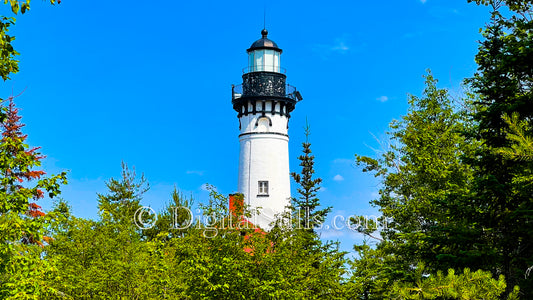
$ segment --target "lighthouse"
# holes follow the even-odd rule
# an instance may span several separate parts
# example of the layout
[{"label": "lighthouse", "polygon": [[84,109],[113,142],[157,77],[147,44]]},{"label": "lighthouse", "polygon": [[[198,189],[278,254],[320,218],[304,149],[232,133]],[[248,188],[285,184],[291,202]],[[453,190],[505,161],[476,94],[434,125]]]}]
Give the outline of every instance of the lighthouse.
[{"label": "lighthouse", "polygon": [[269,39],[267,30],[263,29],[261,33],[262,37],[256,41],[247,49],[248,57],[248,66],[243,70],[242,81],[241,85],[232,86],[232,103],[239,121],[239,137],[240,147],[238,177],[238,192],[243,194],[245,203],[253,210],[258,209],[261,213],[251,218],[252,223],[268,230],[275,216],[283,212],[290,203],[290,182],[288,136],[289,120],[297,102],[303,99],[295,87],[286,84],[286,70],[280,66],[280,58],[282,51],[275,42]]}]

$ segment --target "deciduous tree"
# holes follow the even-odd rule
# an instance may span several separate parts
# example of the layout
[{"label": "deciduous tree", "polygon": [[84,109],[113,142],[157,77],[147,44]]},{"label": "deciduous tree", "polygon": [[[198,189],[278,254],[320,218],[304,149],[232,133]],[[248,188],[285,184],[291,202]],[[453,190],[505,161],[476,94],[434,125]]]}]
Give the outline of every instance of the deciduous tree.
[{"label": "deciduous tree", "polygon": [[24,125],[20,121],[18,110],[15,106],[13,97],[9,97],[7,108],[2,106],[0,114],[2,137],[0,141],[0,298],[4,299],[19,298],[35,299],[54,292],[44,279],[54,269],[46,260],[41,257],[43,242],[43,227],[47,218],[35,202],[46,196],[53,198],[60,193],[60,184],[66,184],[66,172],[46,177],[44,171],[36,169],[40,167],[43,156],[39,153],[39,148],[30,148],[26,143],[27,136],[23,134],[21,130]]}]

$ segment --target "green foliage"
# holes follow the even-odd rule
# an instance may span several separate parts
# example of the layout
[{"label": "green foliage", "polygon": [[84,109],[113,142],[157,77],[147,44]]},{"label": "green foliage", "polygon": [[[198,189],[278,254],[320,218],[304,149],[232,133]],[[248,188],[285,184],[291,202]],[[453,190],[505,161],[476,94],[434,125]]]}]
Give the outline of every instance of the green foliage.
[{"label": "green foliage", "polygon": [[314,178],[314,158],[309,140],[310,128],[307,123],[305,129],[306,140],[302,145],[303,154],[298,157],[302,169],[300,174],[296,173],[290,173],[297,185],[298,197],[292,198],[291,209],[293,223],[288,226],[275,226],[267,236],[272,239],[274,261],[267,267],[274,270],[279,268],[282,273],[288,272],[291,285],[280,289],[290,292],[282,295],[279,290],[273,296],[277,298],[313,299],[318,298],[341,299],[345,296],[342,277],[345,272],[344,265],[346,261],[344,252],[339,251],[337,243],[321,243],[315,229],[323,224],[327,215],[331,211],[331,207],[321,208],[317,193],[320,188],[321,178]]},{"label": "green foliage", "polygon": [[[47,252],[48,259],[54,262],[58,269],[58,275],[50,280],[55,288],[67,299],[114,299],[118,298],[131,299],[138,299],[149,287],[145,279],[151,270],[153,261],[151,254],[150,244],[140,243],[140,235],[136,232],[136,228],[131,225],[81,219],[66,213],[65,218],[60,224],[52,224],[63,229],[56,232]],[[56,211],[62,208],[56,207]]]},{"label": "green foliage", "polygon": [[144,193],[150,189],[143,174],[138,181],[136,177],[135,169],[130,170],[126,164],[122,161],[122,175],[120,180],[112,178],[106,183],[109,193],[105,195],[101,194],[98,194],[99,212],[103,220],[124,224],[134,222],[134,217],[135,213],[140,207],[140,201]]},{"label": "green foliage", "polygon": [[531,17],[532,1],[494,1],[491,22],[486,26],[476,59],[479,71],[468,81],[479,96],[479,100],[474,105],[474,118],[478,124],[469,131],[469,135],[485,145],[477,150],[470,162],[476,169],[472,192],[471,204],[479,210],[470,220],[483,230],[480,234],[483,245],[490,245],[492,259],[484,265],[495,274],[504,274],[508,284],[506,293],[510,293],[513,286],[518,284],[521,288],[521,294],[528,299],[533,297],[533,279],[524,276],[525,272],[533,263],[533,247],[529,241],[533,241],[533,225],[532,221],[533,203],[532,199],[533,189],[531,183],[533,167],[533,162],[528,159],[528,151],[532,130],[528,124],[533,116],[533,84],[532,80],[533,76],[533,21]]},{"label": "green foliage", "polygon": [[302,150],[303,154],[298,157],[302,169],[300,174],[293,172],[291,175],[298,186],[297,190],[299,195],[297,198],[292,198],[292,207],[294,212],[298,214],[295,219],[298,221],[297,227],[307,229],[313,231],[315,227],[319,226],[324,222],[327,215],[331,210],[331,206],[318,210],[320,203],[317,194],[320,188],[321,178],[313,178],[315,172],[314,169],[314,157],[310,147],[311,145],[309,141],[310,131],[309,125],[307,123],[305,130],[306,141],[302,145],[303,149]]},{"label": "green foliage", "polygon": [[183,237],[192,225],[193,220],[192,207],[194,200],[191,195],[188,199],[175,187],[171,194],[171,200],[163,210],[158,214],[153,227],[142,231],[143,236],[150,240],[158,238],[159,239],[167,240],[176,237]]},{"label": "green foliage", "polygon": [[380,234],[395,245],[391,248],[404,264],[415,263],[420,259],[424,259],[430,268],[446,270],[451,267],[466,267],[472,260],[466,244],[457,247],[456,239],[465,238],[458,233],[468,234],[470,229],[461,218],[463,214],[468,213],[466,196],[469,192],[469,184],[473,179],[473,169],[462,161],[460,157],[470,155],[477,144],[469,142],[460,134],[468,125],[465,112],[455,109],[452,101],[445,90],[436,88],[436,81],[430,73],[426,76],[426,86],[423,97],[410,96],[409,101],[410,106],[408,114],[397,121],[391,123],[389,136],[391,140],[390,149],[385,151],[379,159],[357,156],[356,161],[362,167],[364,172],[372,172],[382,180],[382,187],[379,192],[380,198],[371,202],[380,208],[383,215],[381,222],[387,224]]},{"label": "green foliage", "polygon": [[394,262],[395,256],[385,249],[390,243],[384,241],[377,245],[377,247],[372,247],[366,241],[361,245],[355,245],[354,249],[357,253],[357,259],[350,261],[351,271],[351,277],[346,287],[347,296],[353,299],[363,299],[367,300],[374,299],[384,299],[388,298],[391,283],[395,280],[407,280],[406,272],[401,269],[397,268],[398,264]]},{"label": "green foliage", "polygon": [[[490,272],[480,271],[472,272],[466,267],[460,275],[450,268],[445,276],[441,270],[430,274],[421,262],[416,268],[410,267],[402,270],[394,268],[396,255],[385,254],[384,248],[393,246],[389,243],[382,243],[374,249],[368,245],[354,246],[360,258],[352,262],[353,274],[352,280],[348,286],[348,295],[355,299],[488,299],[499,299],[506,287],[505,279],[501,275],[497,281]],[[518,287],[507,299],[517,299]]]},{"label": "green foliage", "polygon": [[[203,213],[200,219],[207,222],[196,222],[186,230],[178,231],[164,226],[164,222],[156,225],[151,234],[141,233],[133,223],[121,222],[121,218],[112,218],[96,221],[80,219],[71,215],[65,203],[59,202],[51,213],[64,216],[50,223],[49,234],[54,236],[47,251],[47,259],[57,265],[58,273],[54,278],[50,278],[50,285],[57,293],[48,298],[83,299],[268,299],[276,298],[287,299],[344,299],[342,281],[344,255],[331,244],[321,245],[317,239],[312,250],[303,250],[310,244],[309,237],[289,228],[276,227],[272,232],[265,232],[244,226],[238,229],[227,226],[227,218],[209,218],[213,216],[224,216],[228,213],[226,197],[218,193],[214,187],[210,186],[210,200],[201,205]],[[172,215],[171,207],[175,204],[187,206],[192,204],[192,199],[185,199],[175,190],[170,204],[160,215]],[[123,211],[120,207],[129,203],[124,201],[116,201],[116,210]]]},{"label": "green foliage", "polygon": [[[392,289],[393,291],[389,299],[454,299],[467,300],[476,299],[495,300],[500,299],[500,295],[505,291],[506,285],[503,275],[497,280],[492,277],[492,273],[479,270],[475,272],[471,272],[468,268],[465,268],[462,274],[457,275],[453,269],[449,269],[446,276],[440,271],[433,275],[424,274],[424,269],[423,265],[419,265],[416,270],[416,282],[414,286],[409,284],[401,283],[395,283]],[[507,299],[517,299],[518,290],[517,286]]]},{"label": "green foliage", "polygon": [[150,286],[151,269],[157,266],[156,244],[147,242],[143,243],[141,233],[133,221],[135,211],[139,208],[143,193],[147,190],[148,186],[144,178],[137,179],[135,172],[122,163],[122,176],[120,180],[111,178],[106,184],[108,188],[108,194],[98,194],[99,205],[101,220],[97,221],[83,219],[72,216],[68,207],[65,203],[59,202],[51,213],[63,216],[48,225],[49,230],[53,237],[47,250],[47,258],[55,264],[59,271],[59,275],[51,280],[55,289],[61,292],[61,297],[69,299],[146,299],[147,290],[152,292],[156,286]]},{"label": "green foliage", "polygon": [[[498,255],[485,239],[483,227],[478,226],[479,208],[470,204],[476,169],[469,163],[478,149],[484,149],[480,142],[465,137],[464,132],[471,130],[476,124],[469,120],[467,111],[456,108],[447,91],[436,87],[437,82],[430,73],[426,77],[426,87],[422,98],[411,96],[409,100],[410,107],[407,115],[391,123],[391,146],[378,159],[358,156],[356,160],[365,172],[372,172],[381,180],[380,197],[371,203],[379,207],[387,226],[381,230],[378,244],[373,248],[366,244],[354,247],[360,258],[352,262],[352,276],[348,289],[353,297],[364,299],[496,299],[504,292],[506,287],[503,275],[496,281],[490,272],[477,271],[471,274],[468,268],[483,269]],[[464,100],[468,109],[473,101],[472,96],[468,93]],[[367,229],[363,228],[359,231],[371,237],[373,228]],[[454,270],[465,270],[463,275],[455,275]],[[423,263],[426,267],[412,268]],[[442,275],[445,270],[450,270],[447,276]]]},{"label": "green foliage", "polygon": [[20,53],[15,51],[11,43],[16,38],[7,34],[10,26],[14,25],[15,19],[11,17],[1,17],[0,22],[0,75],[4,81],[5,80],[9,79],[9,74],[18,72],[18,61],[14,57]]},{"label": "green foliage", "polygon": [[507,134],[507,138],[512,144],[508,147],[504,147],[496,149],[497,153],[500,154],[507,159],[514,159],[522,161],[533,161],[533,138],[529,135],[532,131],[532,127],[528,121],[520,119],[519,115],[515,112],[511,117],[506,114],[502,116],[503,119],[509,127]]}]

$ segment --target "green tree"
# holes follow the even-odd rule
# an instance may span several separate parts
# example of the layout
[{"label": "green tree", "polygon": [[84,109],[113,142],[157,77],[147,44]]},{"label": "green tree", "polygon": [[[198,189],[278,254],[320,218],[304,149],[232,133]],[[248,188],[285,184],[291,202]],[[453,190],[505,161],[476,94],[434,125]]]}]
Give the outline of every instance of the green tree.
[{"label": "green tree", "polygon": [[68,207],[65,203],[59,203],[51,213],[64,216],[55,222],[51,222],[49,229],[53,237],[47,250],[47,258],[55,264],[59,271],[59,276],[50,279],[55,289],[61,292],[62,297],[73,299],[140,299],[159,298],[160,286],[156,281],[164,277],[158,269],[160,254],[157,250],[157,243],[144,242],[142,233],[134,222],[134,214],[141,206],[142,194],[149,188],[144,177],[137,178],[135,171],[129,169],[124,162],[122,168],[122,176],[120,180],[112,178],[106,183],[109,191],[105,194],[98,194],[100,220],[88,220],[72,216]]},{"label": "green tree", "polygon": [[[515,123],[519,126],[533,117],[533,67],[533,33],[532,2],[520,0],[504,1],[474,1],[479,4],[491,5],[493,10],[491,20],[483,32],[484,40],[480,42],[479,49],[476,59],[479,71],[468,81],[479,96],[479,101],[475,102],[473,116],[478,125],[472,128],[469,134],[483,144],[478,150],[470,163],[476,167],[475,179],[471,204],[477,208],[477,212],[471,220],[479,229],[484,244],[489,245],[491,249],[490,258],[486,265],[495,275],[503,274],[508,282],[507,293],[509,293],[514,285],[518,284],[525,298],[533,298],[533,279],[524,275],[529,266],[533,265],[533,203],[532,199],[533,187],[523,179],[531,178],[533,163],[527,160],[518,160],[504,153],[517,143],[512,138],[513,129],[502,116],[506,115],[515,116]],[[522,127],[528,131],[526,135],[531,135],[531,127]]]},{"label": "green tree", "polygon": [[175,187],[171,194],[171,200],[163,210],[157,214],[157,217],[153,227],[145,230],[143,230],[143,235],[150,240],[157,238],[166,240],[175,237],[183,237],[192,225],[193,219],[192,207],[194,200],[191,196],[187,198]]},{"label": "green tree", "polygon": [[140,299],[159,298],[155,296],[150,297],[158,286],[153,281],[154,275],[158,275],[158,279],[164,277],[157,271],[159,257],[153,244],[142,242],[141,237],[134,224],[123,224],[106,221],[97,221],[78,218],[71,215],[68,208],[58,206],[52,213],[62,214],[63,219],[50,225],[54,234],[47,251],[47,259],[55,264],[58,270],[56,276],[50,276],[49,281],[59,293],[59,298],[74,299]]},{"label": "green tree", "polygon": [[465,139],[461,133],[469,125],[464,111],[456,109],[446,90],[437,88],[435,80],[430,72],[426,77],[426,86],[423,97],[409,96],[409,113],[400,120],[391,122],[389,135],[391,139],[390,149],[385,151],[378,160],[370,157],[356,156],[357,163],[362,166],[364,172],[373,172],[382,182],[379,199],[373,200],[373,204],[379,207],[383,215],[382,222],[387,224],[380,233],[385,240],[393,243],[395,247],[388,247],[398,256],[403,268],[422,260],[433,270],[446,270],[450,268],[463,268],[469,266],[473,268],[482,268],[483,264],[471,266],[478,256],[475,246],[475,234],[467,223],[466,216],[472,212],[468,202],[469,188],[473,178],[473,167],[463,162],[462,157],[470,156],[477,144]]},{"label": "green tree", "polygon": [[[293,284],[282,289],[286,291],[290,291],[300,299],[313,299],[323,297],[333,299],[340,299],[344,298],[343,281],[342,277],[345,273],[344,263],[346,262],[345,252],[339,251],[339,244],[330,242],[323,243],[319,238],[316,230],[321,227],[332,207],[322,208],[317,193],[320,188],[321,178],[315,178],[314,159],[309,140],[310,128],[307,123],[305,129],[306,140],[302,144],[302,150],[303,154],[298,157],[302,168],[300,173],[290,173],[297,185],[298,196],[292,198],[291,211],[293,224],[289,226],[275,226],[268,235],[274,248],[272,257],[274,260],[268,269],[275,270],[290,277],[286,278]],[[291,297],[289,293],[282,297]],[[280,297],[280,294],[274,294],[275,297]],[[286,263],[279,264],[279,260]]]},{"label": "green tree", "polygon": [[390,295],[392,283],[396,281],[411,282],[410,274],[404,269],[398,268],[399,263],[397,261],[400,256],[394,255],[393,250],[388,248],[394,246],[389,241],[383,241],[376,245],[372,244],[366,239],[362,245],[353,245],[358,257],[350,261],[351,277],[345,287],[346,291],[346,296],[352,299],[361,299],[365,300],[376,299],[388,299]]},{"label": "green tree", "polygon": [[[395,282],[389,299],[455,299],[466,300],[475,299],[496,300],[500,299],[500,295],[505,291],[506,283],[503,274],[497,280],[493,278],[491,273],[487,271],[480,271],[472,272],[466,267],[462,274],[456,274],[453,269],[449,269],[446,276],[440,271],[433,275],[424,274],[424,269],[423,265],[419,265],[416,270],[416,281],[415,285]],[[513,300],[518,299],[519,288],[515,287],[512,293],[508,296],[507,300]]]},{"label": "green tree", "polygon": [[[377,159],[369,157],[356,156],[357,163],[362,166],[364,172],[372,172],[381,180],[380,197],[372,202],[383,214],[382,222],[387,225],[380,232],[381,237],[375,248],[364,245],[355,247],[361,259],[352,262],[351,293],[359,293],[361,299],[380,299],[393,297],[391,286],[396,283],[405,286],[416,286],[422,277],[413,266],[425,264],[424,275],[433,278],[440,278],[438,274],[449,269],[462,270],[466,268],[482,269],[490,265],[490,259],[494,258],[493,247],[484,240],[483,228],[472,222],[478,218],[478,208],[470,204],[476,168],[468,163],[482,143],[468,138],[462,134],[476,125],[468,119],[468,111],[457,109],[446,90],[437,88],[437,82],[430,73],[426,77],[426,87],[422,97],[409,96],[409,112],[399,120],[391,123],[389,134],[392,146]],[[461,291],[479,290],[480,282],[472,281],[471,285],[461,286]],[[465,100],[467,109],[473,98],[467,93]],[[368,235],[372,231],[362,228],[362,232]]]},{"label": "green tree", "polygon": [[134,223],[134,217],[137,210],[141,208],[140,202],[143,194],[149,190],[149,185],[142,174],[138,181],[134,168],[130,171],[126,163],[122,162],[122,172],[120,180],[112,178],[106,183],[108,190],[108,194],[97,194],[99,206],[99,212],[103,220],[107,220],[115,223],[126,224],[130,224]]},{"label": "green tree", "polygon": [[320,190],[321,178],[313,178],[315,173],[314,166],[314,157],[311,150],[311,143],[309,142],[310,128],[308,124],[306,124],[305,131],[306,141],[302,143],[302,150],[303,154],[298,157],[302,168],[301,173],[292,172],[291,175],[298,186],[297,191],[300,196],[292,198],[292,208],[296,213],[296,220],[300,223],[296,225],[300,228],[314,230],[315,226],[320,226],[324,222],[327,215],[331,210],[331,206],[319,210],[320,202],[317,196],[317,192]]}]

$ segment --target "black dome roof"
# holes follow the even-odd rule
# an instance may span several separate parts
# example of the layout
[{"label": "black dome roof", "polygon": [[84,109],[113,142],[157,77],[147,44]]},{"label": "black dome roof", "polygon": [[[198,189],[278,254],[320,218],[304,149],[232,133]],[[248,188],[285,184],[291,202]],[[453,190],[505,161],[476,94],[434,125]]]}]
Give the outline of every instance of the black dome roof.
[{"label": "black dome roof", "polygon": [[282,51],[277,45],[275,42],[267,38],[268,32],[266,29],[261,30],[262,38],[254,42],[251,46],[247,51],[248,52],[258,49],[272,49],[280,52],[281,53]]}]

